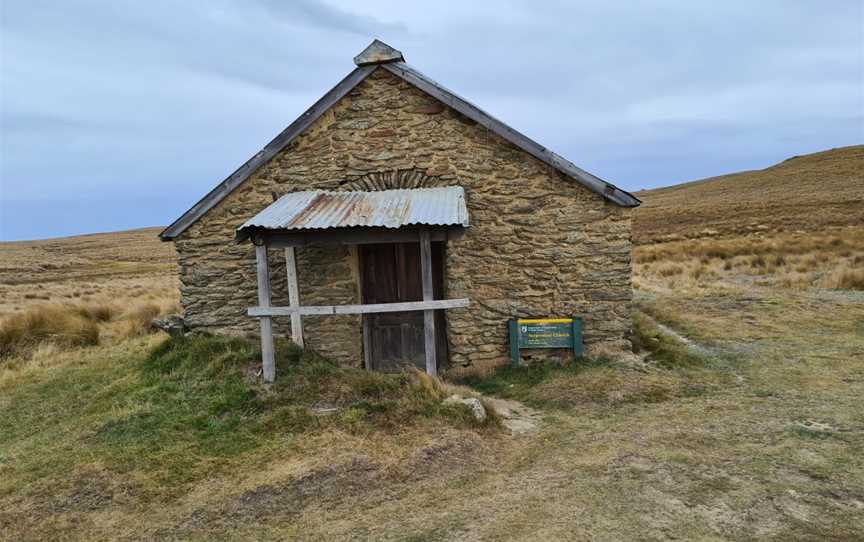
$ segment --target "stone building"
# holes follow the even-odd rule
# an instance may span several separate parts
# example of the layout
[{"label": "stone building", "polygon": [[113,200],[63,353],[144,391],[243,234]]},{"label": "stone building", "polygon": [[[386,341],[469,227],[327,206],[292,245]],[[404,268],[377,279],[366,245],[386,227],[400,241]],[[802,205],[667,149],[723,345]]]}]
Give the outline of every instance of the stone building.
[{"label": "stone building", "polygon": [[[508,363],[508,322],[511,318],[582,316],[585,347],[627,348],[630,325],[631,283],[631,211],[639,199],[583,170],[497,120],[406,64],[401,53],[376,40],[354,59],[356,68],[301,116],[159,235],[175,243],[179,262],[182,304],[188,326],[212,332],[247,335],[284,334],[341,363],[389,371],[402,362],[424,366],[424,351],[434,351],[434,369],[462,372]],[[372,304],[420,302],[416,310],[370,313],[358,308]],[[457,300],[429,306],[422,300]]]}]

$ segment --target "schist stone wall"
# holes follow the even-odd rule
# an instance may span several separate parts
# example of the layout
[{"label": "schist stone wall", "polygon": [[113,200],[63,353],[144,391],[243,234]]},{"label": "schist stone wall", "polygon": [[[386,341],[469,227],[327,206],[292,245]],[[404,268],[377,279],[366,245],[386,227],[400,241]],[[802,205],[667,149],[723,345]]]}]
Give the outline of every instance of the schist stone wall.
[{"label": "schist stone wall", "polygon": [[[258,321],[245,315],[248,307],[257,305],[254,247],[249,243],[234,243],[234,229],[272,202],[272,193],[279,195],[296,190],[376,190],[401,187],[462,185],[465,190],[471,225],[463,239],[448,242],[445,267],[445,298],[471,298],[471,307],[447,311],[451,371],[477,370],[508,362],[506,321],[511,317],[584,315],[584,337],[588,347],[627,348],[631,297],[631,210],[612,204],[380,67],[281,152],[175,240],[179,257],[182,303],[189,326],[218,333],[258,335]],[[297,249],[300,296],[303,305],[361,303],[356,250],[339,246]],[[344,364],[362,365],[362,328],[359,315],[303,317],[306,345]],[[271,248],[270,259],[274,305],[288,305],[283,251]],[[290,334],[289,320],[276,318],[273,325],[277,334]]]}]

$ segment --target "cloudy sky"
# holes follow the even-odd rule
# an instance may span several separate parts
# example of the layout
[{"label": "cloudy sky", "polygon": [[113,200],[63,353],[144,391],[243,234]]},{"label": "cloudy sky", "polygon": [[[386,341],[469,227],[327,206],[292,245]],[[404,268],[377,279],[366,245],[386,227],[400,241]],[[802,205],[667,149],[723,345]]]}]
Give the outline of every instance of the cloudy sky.
[{"label": "cloudy sky", "polygon": [[277,0],[73,1],[3,0],[0,22],[0,240],[16,240],[168,224],[242,163],[353,68],[352,58],[376,36],[402,51],[409,63],[509,124],[599,176],[631,191],[741,170],[765,167],[793,155],[864,142],[864,15],[861,0],[697,1],[693,0],[545,2],[496,0],[419,3],[401,1]]}]

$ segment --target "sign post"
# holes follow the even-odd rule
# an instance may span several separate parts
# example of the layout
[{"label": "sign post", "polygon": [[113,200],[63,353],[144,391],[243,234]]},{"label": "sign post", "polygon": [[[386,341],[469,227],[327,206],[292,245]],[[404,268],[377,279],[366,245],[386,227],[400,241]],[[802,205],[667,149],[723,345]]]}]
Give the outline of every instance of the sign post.
[{"label": "sign post", "polygon": [[509,330],[511,362],[513,366],[520,366],[520,349],[551,348],[559,348],[572,349],[575,356],[581,356],[583,351],[582,338],[582,318],[577,316],[572,318],[530,319],[511,319],[508,324]]}]

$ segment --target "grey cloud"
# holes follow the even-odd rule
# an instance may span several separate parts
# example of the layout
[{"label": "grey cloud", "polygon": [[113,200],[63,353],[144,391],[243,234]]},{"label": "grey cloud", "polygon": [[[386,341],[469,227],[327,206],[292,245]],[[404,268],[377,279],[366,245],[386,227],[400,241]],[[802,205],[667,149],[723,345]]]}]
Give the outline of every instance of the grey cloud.
[{"label": "grey cloud", "polygon": [[[422,5],[393,0],[331,1],[222,0],[132,2],[9,0],[1,3],[0,80],[0,238],[34,237],[138,225],[167,223],[251,155],[354,67],[350,59],[376,36],[402,50],[410,63],[476,104],[592,172],[629,190],[769,165],[788,156],[864,141],[862,4],[856,1],[816,2],[789,0],[706,2],[667,0],[633,3],[584,0],[579,2],[479,1]],[[123,220],[96,212],[77,225],[68,212],[39,214],[41,208],[83,209],[90,201],[129,209]],[[130,195],[149,204],[127,206]],[[25,216],[41,218],[28,225]]]},{"label": "grey cloud", "polygon": [[383,22],[374,17],[355,14],[315,0],[294,0],[290,1],[278,0],[253,0],[258,2],[281,20],[293,24],[304,23],[328,29],[344,31],[367,37],[370,32],[376,33],[385,32],[405,32],[405,25],[400,23],[389,23]]}]

